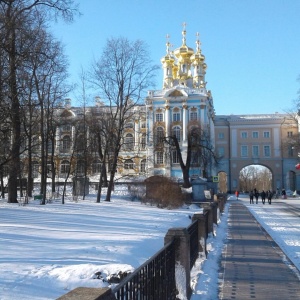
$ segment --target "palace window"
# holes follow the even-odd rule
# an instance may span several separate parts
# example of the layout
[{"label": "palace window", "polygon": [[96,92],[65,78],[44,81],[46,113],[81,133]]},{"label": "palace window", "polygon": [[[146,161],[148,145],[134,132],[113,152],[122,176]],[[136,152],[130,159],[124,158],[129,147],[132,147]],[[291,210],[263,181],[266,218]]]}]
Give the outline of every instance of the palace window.
[{"label": "palace window", "polygon": [[141,149],[143,149],[143,151],[146,147],[146,134],[143,134],[141,138]]},{"label": "palace window", "polygon": [[164,136],[164,129],[162,127],[158,127],[156,130],[156,144],[161,144],[163,142]]},{"label": "palace window", "polygon": [[128,122],[130,123],[126,123],[124,127],[128,129],[129,128],[134,128],[134,126],[132,122]]},{"label": "palace window", "polygon": [[65,153],[70,151],[71,145],[71,140],[70,136],[67,135],[63,137],[62,142],[62,146],[61,151]]},{"label": "palace window", "polygon": [[268,131],[264,131],[263,133],[263,137],[266,138],[270,138],[270,132]]},{"label": "palace window", "polygon": [[133,160],[129,159],[127,160],[125,160],[124,165],[124,169],[129,170],[130,169],[134,169],[134,164]]},{"label": "palace window", "polygon": [[252,134],[253,139],[254,138],[258,138],[259,137],[259,133],[257,131],[253,131]]},{"label": "palace window", "polygon": [[241,132],[241,138],[246,139],[247,139],[248,135],[247,132]]},{"label": "palace window", "polygon": [[155,117],[156,122],[163,122],[163,113],[156,113],[156,119]]},{"label": "palace window", "polygon": [[271,155],[270,146],[266,145],[264,147],[264,156],[266,157],[270,157]]},{"label": "palace window", "polygon": [[218,156],[220,157],[224,157],[225,151],[224,147],[218,147]]},{"label": "palace window", "polygon": [[100,160],[94,160],[92,163],[92,173],[95,174],[99,174],[101,171],[101,164]]},{"label": "palace window", "polygon": [[133,150],[134,146],[134,138],[132,134],[131,133],[127,133],[129,134],[126,134],[125,139],[125,149],[128,150]]},{"label": "palace window", "polygon": [[172,153],[172,163],[175,164],[179,164],[179,156],[177,151],[175,150],[173,150]]},{"label": "palace window", "polygon": [[156,164],[163,164],[164,162],[163,156],[163,152],[162,151],[158,151],[157,153],[156,151]]},{"label": "palace window", "polygon": [[247,157],[248,155],[248,146],[244,145],[242,145],[241,148],[241,156],[243,157]]},{"label": "palace window", "polygon": [[292,137],[293,136],[293,132],[292,131],[288,131],[287,134],[288,137]]},{"label": "palace window", "polygon": [[173,127],[172,131],[172,135],[176,137],[177,141],[180,142],[181,140],[181,130],[179,126],[174,126],[176,127]]},{"label": "palace window", "polygon": [[224,139],[225,137],[224,132],[219,132],[218,135],[218,139]]},{"label": "palace window", "polygon": [[192,111],[191,113],[190,111],[190,121],[196,121],[197,119],[197,112],[196,111]]},{"label": "palace window", "polygon": [[32,168],[33,176],[34,178],[38,178],[39,176],[39,168],[40,166],[38,162],[36,161],[35,160],[32,164]]},{"label": "palace window", "polygon": [[180,112],[177,112],[173,113],[173,122],[177,122],[180,121]]},{"label": "palace window", "polygon": [[140,171],[143,173],[147,172],[146,171],[146,159],[143,159],[140,164]]},{"label": "palace window", "polygon": [[60,171],[61,175],[65,176],[68,172],[69,173],[70,168],[70,164],[68,160],[64,160],[61,162]]},{"label": "palace window", "polygon": [[257,145],[253,145],[252,148],[252,156],[254,157],[258,157],[259,155],[259,146]]},{"label": "palace window", "polygon": [[77,167],[76,170],[78,175],[83,175],[85,172],[85,166],[86,166],[84,161],[83,160],[79,160],[77,163]]}]

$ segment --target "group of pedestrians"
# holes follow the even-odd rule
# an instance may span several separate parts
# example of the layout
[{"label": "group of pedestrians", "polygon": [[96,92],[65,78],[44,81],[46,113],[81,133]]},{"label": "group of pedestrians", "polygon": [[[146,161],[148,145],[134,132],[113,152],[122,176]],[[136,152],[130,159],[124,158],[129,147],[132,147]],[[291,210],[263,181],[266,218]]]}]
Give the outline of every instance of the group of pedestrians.
[{"label": "group of pedestrians", "polygon": [[[279,198],[280,192],[278,188],[277,189],[275,193],[275,191],[273,192],[270,190],[265,191],[263,190],[259,194],[259,192],[255,187],[253,191],[252,189],[249,194],[250,202],[250,204],[254,204],[254,199],[256,200],[256,204],[258,204],[259,197],[261,197],[262,203],[263,205],[264,203],[265,205],[266,199],[271,206],[273,196],[277,199]],[[287,198],[285,189],[282,189],[281,194],[283,199],[285,199]],[[236,200],[238,200],[239,196],[239,192],[237,189],[235,192]]]},{"label": "group of pedestrians", "polygon": [[258,204],[259,195],[261,197],[262,202],[264,205],[267,198],[269,204],[271,205],[273,194],[274,193],[270,190],[266,191],[263,190],[260,194],[256,188],[255,189],[250,191],[249,196],[250,200],[250,204],[254,204],[254,197],[256,201],[256,204]]}]

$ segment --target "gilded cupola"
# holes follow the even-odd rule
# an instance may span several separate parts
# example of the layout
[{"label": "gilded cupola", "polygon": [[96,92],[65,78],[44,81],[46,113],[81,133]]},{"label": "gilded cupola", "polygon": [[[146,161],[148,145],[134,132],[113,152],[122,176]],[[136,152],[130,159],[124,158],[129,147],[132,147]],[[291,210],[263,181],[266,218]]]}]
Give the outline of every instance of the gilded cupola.
[{"label": "gilded cupola", "polygon": [[169,41],[169,35],[167,35],[166,50],[166,56],[162,57],[161,61],[163,68],[164,73],[163,78],[163,88],[166,89],[179,85],[182,87],[197,88],[202,88],[206,86],[205,79],[206,67],[205,60],[205,56],[201,52],[199,34],[197,33],[196,47],[196,51],[186,45],[186,23],[183,23],[182,38],[182,45],[178,48],[173,51],[170,49],[171,45]]}]

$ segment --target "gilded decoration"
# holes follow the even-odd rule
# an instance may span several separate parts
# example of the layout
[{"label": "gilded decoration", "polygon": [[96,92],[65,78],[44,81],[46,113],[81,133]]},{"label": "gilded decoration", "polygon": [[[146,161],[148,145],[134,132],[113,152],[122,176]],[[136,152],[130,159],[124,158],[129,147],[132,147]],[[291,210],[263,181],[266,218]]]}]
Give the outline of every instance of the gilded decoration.
[{"label": "gilded decoration", "polygon": [[68,110],[64,110],[61,114],[60,117],[67,118],[73,117],[73,116],[72,112]]},{"label": "gilded decoration", "polygon": [[176,90],[173,91],[173,92],[168,95],[171,97],[180,97],[184,96],[180,91]]},{"label": "gilded decoration", "polygon": [[176,126],[177,125],[182,126],[182,121],[174,121],[173,123],[172,121],[172,126]]},{"label": "gilded decoration", "polygon": [[161,127],[165,129],[165,122],[161,121],[163,122],[155,122],[155,127],[153,128]]}]

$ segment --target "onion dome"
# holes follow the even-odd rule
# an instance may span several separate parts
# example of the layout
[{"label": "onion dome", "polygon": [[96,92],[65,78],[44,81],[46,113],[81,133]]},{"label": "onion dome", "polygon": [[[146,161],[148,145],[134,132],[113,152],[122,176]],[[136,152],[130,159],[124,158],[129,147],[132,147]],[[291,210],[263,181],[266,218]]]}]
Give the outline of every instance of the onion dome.
[{"label": "onion dome", "polygon": [[169,35],[167,35],[166,38],[167,38],[166,49],[167,54],[163,57],[161,59],[161,63],[163,64],[167,64],[167,65],[171,64],[172,66],[173,62],[174,64],[175,58],[173,54],[170,50],[170,47],[171,45],[168,39],[169,39]]},{"label": "onion dome", "polygon": [[204,63],[205,57],[201,52],[199,36],[199,33],[197,33],[196,36],[197,36],[196,45],[196,50],[195,55],[194,53],[191,57],[191,61],[195,63],[193,64],[198,64],[198,65],[203,63],[203,66],[205,68],[206,68],[206,64]]},{"label": "onion dome", "polygon": [[183,24],[184,28],[182,32],[182,37],[183,35],[182,42],[182,46],[178,48],[174,51],[174,55],[179,59],[181,58],[184,59],[189,58],[194,54],[194,50],[186,45],[186,32],[185,28],[186,24],[185,23]]}]

